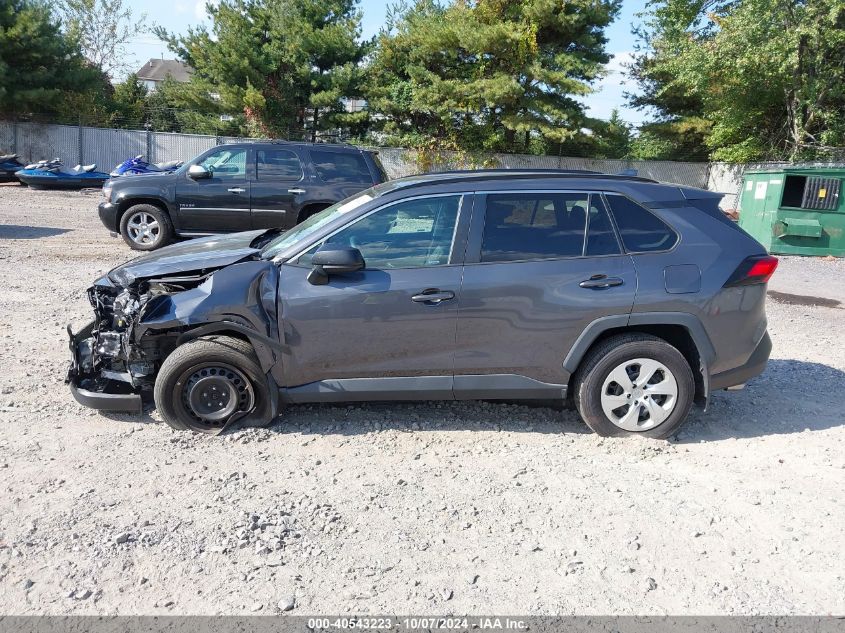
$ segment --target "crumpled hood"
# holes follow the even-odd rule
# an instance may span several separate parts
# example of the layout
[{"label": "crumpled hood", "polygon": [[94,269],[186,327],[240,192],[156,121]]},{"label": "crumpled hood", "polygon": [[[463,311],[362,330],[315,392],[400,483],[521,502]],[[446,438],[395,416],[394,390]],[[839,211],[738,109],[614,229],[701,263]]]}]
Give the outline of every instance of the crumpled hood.
[{"label": "crumpled hood", "polygon": [[261,249],[250,246],[252,242],[266,231],[256,230],[194,239],[168,246],[136,258],[110,271],[107,278],[122,287],[127,287],[140,280],[199,271],[211,271],[255,256]]}]

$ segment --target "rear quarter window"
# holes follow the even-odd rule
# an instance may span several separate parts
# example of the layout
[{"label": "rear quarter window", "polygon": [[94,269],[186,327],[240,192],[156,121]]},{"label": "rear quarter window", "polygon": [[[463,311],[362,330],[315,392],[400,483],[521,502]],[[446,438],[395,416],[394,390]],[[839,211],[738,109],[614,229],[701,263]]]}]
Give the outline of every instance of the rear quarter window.
[{"label": "rear quarter window", "polygon": [[310,152],[314,167],[320,179],[327,183],[349,183],[370,185],[374,184],[373,178],[366,161],[359,152],[340,152],[324,150],[311,150]]},{"label": "rear quarter window", "polygon": [[711,217],[725,225],[744,234],[747,234],[736,222],[732,220],[723,212],[719,206],[720,198],[713,197],[704,199],[691,199],[687,200],[687,204],[691,207]]},{"label": "rear quarter window", "polygon": [[678,235],[666,224],[648,210],[623,196],[615,194],[606,195],[607,200],[616,223],[625,249],[630,252],[649,252],[664,251],[672,249],[678,241]]}]

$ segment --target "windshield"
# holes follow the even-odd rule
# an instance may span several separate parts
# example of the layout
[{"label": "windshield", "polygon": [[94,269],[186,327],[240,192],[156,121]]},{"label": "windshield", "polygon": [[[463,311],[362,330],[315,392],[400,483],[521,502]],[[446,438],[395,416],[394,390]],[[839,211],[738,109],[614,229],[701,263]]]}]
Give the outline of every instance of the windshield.
[{"label": "windshield", "polygon": [[311,235],[341,216],[354,210],[375,197],[373,189],[369,189],[335,204],[313,215],[268,243],[261,251],[261,258],[270,259],[283,252],[295,244]]}]

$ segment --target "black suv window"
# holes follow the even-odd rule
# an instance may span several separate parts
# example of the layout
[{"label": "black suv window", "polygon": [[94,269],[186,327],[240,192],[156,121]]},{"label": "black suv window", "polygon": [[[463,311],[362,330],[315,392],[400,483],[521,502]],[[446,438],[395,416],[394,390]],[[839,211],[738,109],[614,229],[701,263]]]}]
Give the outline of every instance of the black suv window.
[{"label": "black suv window", "polygon": [[298,180],[302,178],[302,169],[300,161],[296,153],[288,150],[275,149],[257,150],[257,180]]},{"label": "black suv window", "polygon": [[310,265],[312,255],[323,246],[352,247],[359,249],[365,259],[366,269],[409,268],[443,265],[449,262],[461,196],[451,195],[401,201],[375,211],[335,234],[300,257],[298,263],[304,265]]},{"label": "black suv window", "polygon": [[629,252],[645,252],[669,250],[677,243],[678,237],[671,228],[649,211],[625,197],[620,195],[608,195],[607,199],[624,245]]},{"label": "black suv window", "polygon": [[481,262],[496,262],[581,256],[583,252],[589,194],[579,193],[508,193],[504,194],[488,194],[486,202],[485,224],[481,249]]},{"label": "black suv window", "polygon": [[246,169],[247,151],[244,149],[230,149],[226,148],[212,153],[205,157],[199,164],[210,172],[214,178],[235,178],[242,179],[246,177]]},{"label": "black suv window", "polygon": [[373,177],[363,156],[357,152],[341,152],[311,149],[310,153],[317,173],[322,180],[327,183],[345,182],[373,185]]}]

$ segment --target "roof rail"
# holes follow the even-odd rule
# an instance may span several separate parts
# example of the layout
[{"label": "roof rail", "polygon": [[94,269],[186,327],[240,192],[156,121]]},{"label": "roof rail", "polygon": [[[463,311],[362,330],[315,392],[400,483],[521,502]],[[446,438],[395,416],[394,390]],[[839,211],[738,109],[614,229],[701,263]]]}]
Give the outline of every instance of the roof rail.
[{"label": "roof rail", "polygon": [[570,174],[593,175],[606,175],[601,172],[577,169],[538,168],[491,168],[478,170],[468,169],[449,170],[441,172],[434,172],[427,174],[420,174],[425,175],[458,174],[456,175],[466,174],[489,173],[494,174],[503,173],[512,174],[520,172],[526,172],[542,174]]},{"label": "roof rail", "polygon": [[511,179],[549,178],[572,179],[584,178],[653,183],[659,183],[655,180],[637,176],[607,174],[600,172],[581,170],[529,169],[491,169],[489,170],[461,170],[420,174],[410,176],[400,179],[406,181],[401,184],[402,187],[412,187],[426,185],[440,178],[457,181],[506,178]]}]

